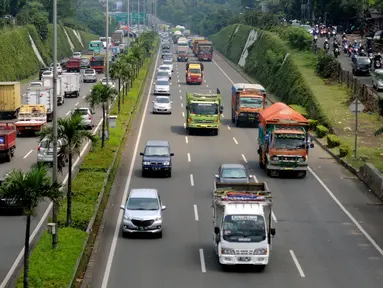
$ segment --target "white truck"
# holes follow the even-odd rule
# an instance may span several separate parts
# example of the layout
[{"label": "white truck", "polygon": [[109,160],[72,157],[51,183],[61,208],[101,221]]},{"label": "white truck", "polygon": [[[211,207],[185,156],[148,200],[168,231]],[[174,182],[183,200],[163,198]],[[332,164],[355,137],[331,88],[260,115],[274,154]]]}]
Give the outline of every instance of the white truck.
[{"label": "white truck", "polygon": [[28,89],[24,99],[24,104],[29,105],[44,105],[46,109],[47,119],[48,122],[52,121],[53,111],[53,89],[51,88],[37,87],[30,87]]},{"label": "white truck", "polygon": [[64,94],[64,97],[76,97],[76,98],[80,96],[81,77],[81,73],[63,73],[62,76],[62,90]]},{"label": "white truck", "polygon": [[235,265],[254,265],[262,271],[269,262],[270,254],[272,243],[272,238],[275,234],[275,228],[272,228],[272,198],[266,183],[257,182],[253,182],[245,184],[241,183],[220,183],[215,181],[213,195],[213,238],[215,250],[222,268]]},{"label": "white truck", "polygon": [[[64,103],[64,99],[62,91],[62,83],[61,85],[62,79],[60,74],[57,79],[57,104],[59,105],[63,105]],[[42,80],[44,89],[45,88],[49,88],[53,89],[53,75],[42,75]]]}]

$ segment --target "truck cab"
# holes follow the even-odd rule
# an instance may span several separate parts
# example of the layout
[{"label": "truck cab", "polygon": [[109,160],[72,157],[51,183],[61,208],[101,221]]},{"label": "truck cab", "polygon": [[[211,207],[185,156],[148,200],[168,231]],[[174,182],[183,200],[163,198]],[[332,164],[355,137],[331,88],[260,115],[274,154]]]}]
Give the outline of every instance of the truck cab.
[{"label": "truck cab", "polygon": [[204,65],[201,63],[187,63],[186,66],[186,83],[189,84],[197,84],[201,85],[203,81],[203,77]]},{"label": "truck cab", "polygon": [[258,125],[259,121],[259,113],[265,109],[267,104],[266,94],[266,90],[262,86],[258,84],[249,84],[237,83],[232,85],[232,112],[231,117],[233,123],[239,128],[242,124],[254,124]]},{"label": "truck cab", "polygon": [[198,42],[197,49],[197,57],[199,61],[212,61],[213,57],[213,43],[210,41],[204,40],[206,41],[202,41]]},{"label": "truck cab", "polygon": [[272,228],[272,196],[267,187],[266,183],[251,183],[247,184],[235,183],[215,183],[213,194],[213,241],[216,254],[220,263],[223,268],[236,265],[253,265],[262,270],[268,265],[272,246],[272,238],[275,234],[275,228]]}]

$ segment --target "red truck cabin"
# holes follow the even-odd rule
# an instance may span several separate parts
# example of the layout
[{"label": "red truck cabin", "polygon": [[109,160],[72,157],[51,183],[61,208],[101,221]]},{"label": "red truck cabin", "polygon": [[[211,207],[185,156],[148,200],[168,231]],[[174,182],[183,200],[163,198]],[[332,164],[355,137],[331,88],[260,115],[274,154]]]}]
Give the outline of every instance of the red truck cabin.
[{"label": "red truck cabin", "polygon": [[70,58],[66,63],[66,68],[67,72],[77,72],[79,73],[81,69],[81,59],[77,58]]},{"label": "red truck cabin", "polygon": [[103,73],[104,71],[105,60],[104,56],[94,56],[96,57],[92,57],[90,63],[91,68],[96,69],[94,70],[98,73]]},{"label": "red truck cabin", "polygon": [[13,124],[7,123],[0,123],[0,152],[1,156],[5,157],[7,161],[7,162],[11,161],[11,157],[13,157],[16,146],[16,132],[15,127]]},{"label": "red truck cabin", "polygon": [[212,61],[213,55],[213,44],[211,43],[203,42],[198,45],[198,60],[201,61]]}]

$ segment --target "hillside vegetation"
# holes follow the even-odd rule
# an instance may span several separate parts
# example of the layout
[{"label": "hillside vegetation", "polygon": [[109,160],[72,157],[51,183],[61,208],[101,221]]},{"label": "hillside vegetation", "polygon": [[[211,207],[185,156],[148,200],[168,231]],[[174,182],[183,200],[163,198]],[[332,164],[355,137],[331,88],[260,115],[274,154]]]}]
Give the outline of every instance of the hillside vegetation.
[{"label": "hillside vegetation", "polygon": [[[49,65],[52,61],[53,51],[53,26],[49,23],[47,39],[43,41],[39,35],[34,25],[28,25],[23,27],[7,28],[0,33],[0,62],[2,65],[2,69],[0,69],[0,81],[12,81],[21,80],[37,73],[42,66],[33,50],[29,36],[30,35],[34,42],[45,64]],[[58,34],[58,49],[57,54],[59,60],[72,54],[72,50],[64,30],[66,30],[71,41],[74,46],[76,51],[81,51],[87,48],[82,46],[71,28],[59,25],[57,30]],[[82,42],[86,47],[90,40],[98,39],[99,36],[82,31],[78,31],[81,36]]]}]

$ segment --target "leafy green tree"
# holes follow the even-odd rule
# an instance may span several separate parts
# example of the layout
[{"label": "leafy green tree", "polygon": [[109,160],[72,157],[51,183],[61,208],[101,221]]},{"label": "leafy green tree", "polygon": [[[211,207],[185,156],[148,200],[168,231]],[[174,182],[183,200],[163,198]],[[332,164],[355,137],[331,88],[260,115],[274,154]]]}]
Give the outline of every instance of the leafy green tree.
[{"label": "leafy green tree", "polygon": [[375,136],[379,136],[379,135],[383,134],[383,127],[381,127],[381,128],[377,130],[374,134]]},{"label": "leafy green tree", "polygon": [[29,286],[29,280],[28,276],[29,272],[29,262],[30,248],[29,244],[30,238],[31,218],[35,213],[36,209],[40,203],[47,199],[58,204],[63,195],[61,189],[62,185],[56,182],[53,182],[49,176],[45,167],[43,166],[38,166],[24,173],[20,170],[13,170],[5,177],[4,181],[0,187],[0,193],[1,197],[11,200],[18,206],[22,208],[26,217],[26,224],[24,248],[24,264],[23,287],[28,288]]},{"label": "leafy green tree", "polygon": [[[72,226],[72,176],[73,156],[79,154],[81,148],[86,141],[96,142],[96,137],[89,131],[84,130],[82,123],[82,114],[75,112],[70,117],[58,119],[58,128],[57,139],[63,140],[57,156],[58,162],[61,162],[60,167],[66,166],[65,165],[64,161],[68,160],[68,182],[66,199],[67,197],[67,213],[66,226]],[[53,141],[53,132],[52,127],[47,127],[41,132],[40,137],[41,139],[46,138],[49,144]]]},{"label": "leafy green tree", "polygon": [[125,63],[120,59],[119,59],[111,65],[110,72],[111,77],[114,79],[118,79],[118,114],[120,114],[121,104],[121,80],[123,77],[124,69],[126,69],[125,67]]},{"label": "leafy green tree", "polygon": [[96,83],[98,84],[94,85],[90,93],[90,94],[87,95],[86,99],[90,105],[93,110],[96,106],[101,105],[102,107],[102,115],[103,119],[102,124],[102,136],[101,147],[103,148],[105,144],[106,118],[106,102],[111,101],[113,101],[114,97],[118,94],[117,90],[113,88],[109,85],[104,85],[100,83]]},{"label": "leafy green tree", "polygon": [[46,40],[48,37],[48,12],[45,11],[42,3],[38,1],[32,1],[26,3],[23,7],[20,12],[17,16],[17,23],[24,25],[29,24],[33,24],[36,28],[38,34],[42,40]]}]

